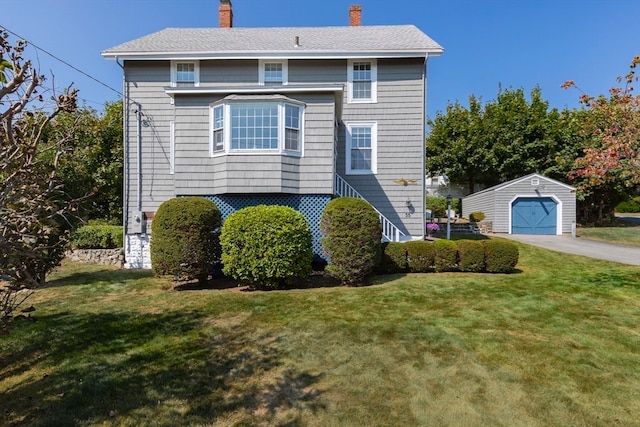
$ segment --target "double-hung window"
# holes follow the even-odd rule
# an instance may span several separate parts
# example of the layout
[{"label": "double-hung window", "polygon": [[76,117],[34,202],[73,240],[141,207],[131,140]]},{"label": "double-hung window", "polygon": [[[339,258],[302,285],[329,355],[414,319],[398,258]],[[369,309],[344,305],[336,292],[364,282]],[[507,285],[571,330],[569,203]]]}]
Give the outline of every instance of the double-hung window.
[{"label": "double-hung window", "polygon": [[259,85],[288,85],[288,60],[259,60]]},{"label": "double-hung window", "polygon": [[377,124],[374,122],[354,122],[346,124],[346,173],[354,175],[357,174],[373,174],[377,173]]},{"label": "double-hung window", "polygon": [[285,114],[284,133],[285,131],[284,140],[284,147],[285,151],[300,152],[300,106],[289,104],[285,104]]},{"label": "double-hung window", "polygon": [[303,131],[302,126],[304,105],[291,102],[245,101],[223,103],[212,106],[210,114],[211,131],[210,140],[210,149],[211,155],[223,154],[272,153],[290,154],[300,156],[302,152],[303,143],[302,139]]},{"label": "double-hung window", "polygon": [[199,86],[199,63],[196,61],[171,61],[171,87],[178,87]]},{"label": "double-hung window", "polygon": [[218,153],[224,150],[224,105],[220,105],[212,108],[212,153]]},{"label": "double-hung window", "polygon": [[377,64],[375,60],[348,60],[348,103],[373,103],[377,102]]}]

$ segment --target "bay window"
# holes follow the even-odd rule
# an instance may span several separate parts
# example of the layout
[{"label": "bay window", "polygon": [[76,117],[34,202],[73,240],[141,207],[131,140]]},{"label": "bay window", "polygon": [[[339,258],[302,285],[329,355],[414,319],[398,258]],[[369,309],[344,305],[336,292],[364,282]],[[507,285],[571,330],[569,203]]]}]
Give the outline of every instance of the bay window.
[{"label": "bay window", "polygon": [[282,102],[248,101],[246,102],[228,102],[212,106],[210,114],[211,131],[210,136],[210,155],[224,154],[261,153],[279,153],[297,155],[302,155],[302,129],[303,105],[289,102]]}]

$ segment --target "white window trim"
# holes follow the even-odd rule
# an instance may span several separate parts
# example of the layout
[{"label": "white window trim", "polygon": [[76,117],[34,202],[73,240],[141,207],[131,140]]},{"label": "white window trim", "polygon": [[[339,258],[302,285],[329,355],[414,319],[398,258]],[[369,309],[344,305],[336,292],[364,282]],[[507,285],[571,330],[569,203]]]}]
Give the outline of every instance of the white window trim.
[{"label": "white window trim", "polygon": [[[209,153],[211,157],[219,155],[225,154],[225,151],[227,143],[227,131],[225,126],[227,118],[228,110],[225,104],[210,105],[209,120]],[[215,127],[215,118],[214,113],[216,108],[223,108],[223,150],[216,150],[215,143],[214,133]]]},{"label": "white window trim", "polygon": [[[250,101],[234,102],[220,102],[210,105],[209,112],[209,153],[211,157],[216,157],[224,155],[271,155],[276,154],[300,157],[304,157],[305,133],[305,104],[288,101],[271,102],[259,100],[254,102]],[[277,104],[278,110],[278,149],[231,149],[231,104],[240,105]],[[299,130],[299,145],[300,149],[296,151],[285,149],[285,104],[294,105],[300,109]],[[214,151],[215,143],[213,136],[214,124],[214,108],[222,106],[224,110],[223,140],[224,150]]]},{"label": "white window trim", "polygon": [[[349,59],[347,62],[347,103],[377,103],[377,59]],[[365,99],[353,99],[353,64],[359,62],[367,62],[371,63],[371,98]]]},{"label": "white window trim", "polygon": [[191,61],[171,60],[171,87],[178,87],[177,76],[177,64],[194,64],[194,87],[199,87],[200,83],[199,61]]},{"label": "white window trim", "polygon": [[170,151],[169,158],[169,170],[170,174],[175,174],[175,126],[174,121],[169,121],[169,141],[170,145],[169,150]]},{"label": "white window trim", "polygon": [[265,78],[265,64],[272,63],[277,63],[282,64],[282,68],[283,78],[282,85],[288,85],[288,59],[279,60],[275,60],[261,59],[258,61],[259,67],[259,85],[266,85]]},{"label": "white window trim", "polygon": [[[346,130],[345,147],[345,152],[346,156],[345,171],[347,175],[368,175],[377,174],[377,122],[373,121],[368,121],[366,122],[349,122],[345,123]],[[369,170],[351,169],[351,132],[353,128],[357,128],[360,127],[371,127],[371,169]]]}]

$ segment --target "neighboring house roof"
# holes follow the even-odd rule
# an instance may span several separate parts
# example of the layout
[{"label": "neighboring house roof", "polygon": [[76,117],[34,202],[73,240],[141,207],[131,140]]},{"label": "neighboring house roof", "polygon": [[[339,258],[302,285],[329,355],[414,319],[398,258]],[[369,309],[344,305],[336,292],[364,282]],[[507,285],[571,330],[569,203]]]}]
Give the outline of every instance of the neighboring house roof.
[{"label": "neighboring house roof", "polygon": [[292,27],[256,28],[169,28],[119,45],[101,52],[104,57],[114,59],[209,59],[288,58],[374,58],[423,57],[441,54],[444,49],[437,43],[413,25],[396,25],[392,26]]}]

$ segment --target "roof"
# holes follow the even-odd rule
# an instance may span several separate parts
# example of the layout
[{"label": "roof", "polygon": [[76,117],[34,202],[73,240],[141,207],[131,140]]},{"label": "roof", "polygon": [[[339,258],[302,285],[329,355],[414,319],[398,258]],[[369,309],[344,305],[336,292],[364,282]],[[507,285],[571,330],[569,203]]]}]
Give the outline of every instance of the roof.
[{"label": "roof", "polygon": [[235,58],[239,59],[258,58],[324,58],[367,57],[371,58],[398,57],[425,57],[442,53],[444,48],[413,25],[394,25],[390,26],[291,27],[255,28],[168,28],[105,50],[101,53],[105,58],[144,59],[198,59]]},{"label": "roof", "polygon": [[497,185],[472,194],[464,197],[467,198],[473,197],[490,192],[500,191],[513,185],[530,179],[535,178],[549,182],[563,187],[572,192],[576,191],[576,188],[561,182],[545,176],[541,175],[537,173],[532,173],[503,183]]}]

